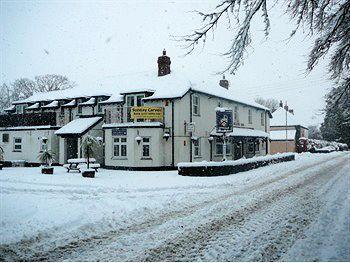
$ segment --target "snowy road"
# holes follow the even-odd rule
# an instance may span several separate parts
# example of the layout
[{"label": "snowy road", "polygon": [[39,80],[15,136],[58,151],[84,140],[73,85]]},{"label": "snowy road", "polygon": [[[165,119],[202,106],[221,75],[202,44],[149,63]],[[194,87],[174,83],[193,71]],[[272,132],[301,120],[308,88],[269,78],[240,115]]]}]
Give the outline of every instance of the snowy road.
[{"label": "snowy road", "polygon": [[128,261],[269,261],[350,260],[349,197],[350,175],[349,152],[318,155],[305,154],[297,157],[296,161],[278,164],[230,176],[211,178],[189,178],[177,176],[175,172],[125,172],[121,175],[114,175],[112,171],[102,171],[96,181],[88,181],[77,175],[69,177],[63,172],[53,177],[41,177],[29,168],[18,170],[0,171],[1,193],[1,239],[0,251],[2,260],[19,260]]}]

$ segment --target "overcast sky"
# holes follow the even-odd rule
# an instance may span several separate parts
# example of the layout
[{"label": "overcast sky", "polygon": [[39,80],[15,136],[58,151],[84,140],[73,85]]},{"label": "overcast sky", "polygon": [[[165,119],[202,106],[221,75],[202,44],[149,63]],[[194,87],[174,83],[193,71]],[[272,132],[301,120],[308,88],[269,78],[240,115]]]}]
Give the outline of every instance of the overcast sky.
[{"label": "overcast sky", "polygon": [[[220,24],[213,40],[209,37],[203,50],[200,44],[198,50],[191,55],[183,57],[184,51],[180,43],[173,40],[171,36],[189,33],[199,25],[200,19],[192,10],[208,10],[216,5],[216,1],[50,1],[6,1],[0,0],[1,6],[0,28],[1,38],[0,46],[1,58],[1,82],[11,82],[20,77],[32,78],[37,75],[51,73],[64,74],[79,85],[92,88],[99,82],[111,76],[129,74],[132,82],[132,72],[157,71],[157,58],[165,47],[172,61],[172,69],[180,69],[203,78],[224,69],[227,64],[226,59],[218,54],[227,50],[234,31],[228,29],[225,20]],[[230,80],[232,93],[249,98],[260,96],[266,98],[271,97],[288,102],[295,111],[296,117],[306,124],[320,123],[322,119],[320,112],[324,105],[323,97],[331,86],[331,82],[327,80],[326,60],[320,62],[315,71],[308,75],[305,72],[307,56],[314,39],[306,36],[302,31],[290,40],[286,40],[294,27],[279,5],[270,9],[271,29],[269,38],[265,41],[261,15],[257,16],[253,28],[253,44],[249,50],[244,64],[234,76],[226,76]]]}]

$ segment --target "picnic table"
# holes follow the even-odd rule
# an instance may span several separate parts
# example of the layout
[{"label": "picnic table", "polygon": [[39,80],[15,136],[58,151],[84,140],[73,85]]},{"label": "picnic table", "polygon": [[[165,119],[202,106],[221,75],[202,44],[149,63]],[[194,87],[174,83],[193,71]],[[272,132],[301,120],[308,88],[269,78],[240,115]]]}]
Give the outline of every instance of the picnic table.
[{"label": "picnic table", "polygon": [[[71,159],[67,159],[67,164],[62,165],[67,169],[67,172],[74,171],[82,172],[81,171],[81,165],[83,165],[87,164],[87,159],[85,158],[75,158]],[[92,158],[89,158],[89,166],[97,172],[98,172],[98,168],[100,168],[100,164],[96,163],[96,159]]]}]

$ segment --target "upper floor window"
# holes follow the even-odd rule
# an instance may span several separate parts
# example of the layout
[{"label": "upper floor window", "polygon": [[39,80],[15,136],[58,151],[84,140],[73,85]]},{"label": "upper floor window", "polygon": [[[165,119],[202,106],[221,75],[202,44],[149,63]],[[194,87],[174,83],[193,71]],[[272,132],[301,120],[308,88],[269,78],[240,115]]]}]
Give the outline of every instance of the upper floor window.
[{"label": "upper floor window", "polygon": [[104,98],[100,97],[97,99],[97,103],[98,113],[101,113],[102,111],[102,106],[99,102],[103,101],[103,99]]},{"label": "upper floor window", "polygon": [[21,152],[22,150],[22,138],[18,137],[16,138],[14,138],[13,145],[13,149],[14,151],[18,151]]},{"label": "upper floor window", "polygon": [[234,109],[234,123],[239,123],[239,117],[238,106],[235,106]]},{"label": "upper floor window", "polygon": [[265,126],[265,117],[264,119],[265,115],[264,112],[261,112],[261,125],[264,126]]},{"label": "upper floor window", "polygon": [[23,114],[24,112],[24,105],[16,105],[16,113],[19,114]]},{"label": "upper floor window", "polygon": [[[143,100],[142,100],[145,96],[142,94],[138,94],[140,95],[128,95],[126,96],[127,112],[127,120],[128,122],[133,121],[131,118],[131,108],[135,106],[143,106]],[[137,121],[143,121],[142,119],[138,119]]]},{"label": "upper floor window", "polygon": [[252,111],[250,108],[248,111],[248,123],[251,124],[252,124]]},{"label": "upper floor window", "polygon": [[79,104],[83,102],[83,99],[78,99],[78,115],[79,114],[83,113],[82,112],[82,106],[79,105]]},{"label": "upper floor window", "polygon": [[195,115],[199,115],[200,113],[200,99],[198,95],[193,95],[193,102],[192,100],[193,106],[193,114]]}]

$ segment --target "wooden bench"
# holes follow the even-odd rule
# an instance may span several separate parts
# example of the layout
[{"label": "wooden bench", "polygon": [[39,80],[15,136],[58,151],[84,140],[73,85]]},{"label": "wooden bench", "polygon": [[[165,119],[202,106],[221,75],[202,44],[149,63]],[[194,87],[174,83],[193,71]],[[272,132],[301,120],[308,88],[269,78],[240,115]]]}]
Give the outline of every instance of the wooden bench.
[{"label": "wooden bench", "polygon": [[[76,158],[74,159],[68,159],[67,161],[68,163],[63,165],[67,170],[67,172],[74,171],[82,172],[81,171],[81,166],[79,165],[85,164],[83,165],[87,164],[87,159],[83,158]],[[97,161],[93,158],[89,158],[89,168],[91,168],[98,172],[98,168],[100,168],[100,164],[98,163],[94,163]]]},{"label": "wooden bench", "polygon": [[64,164],[63,167],[65,167],[67,170],[67,172],[74,171],[82,172],[81,171],[78,163],[70,163],[68,164]]}]

